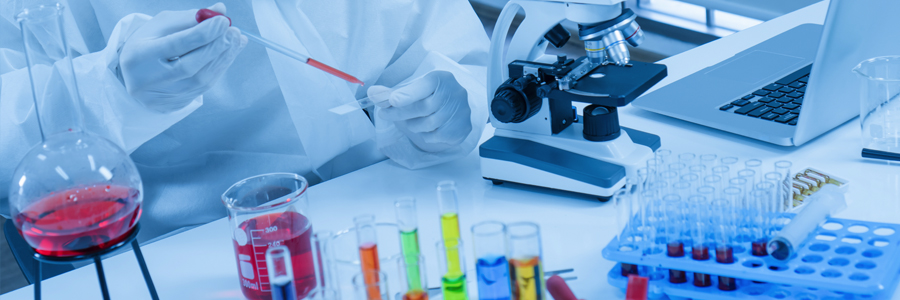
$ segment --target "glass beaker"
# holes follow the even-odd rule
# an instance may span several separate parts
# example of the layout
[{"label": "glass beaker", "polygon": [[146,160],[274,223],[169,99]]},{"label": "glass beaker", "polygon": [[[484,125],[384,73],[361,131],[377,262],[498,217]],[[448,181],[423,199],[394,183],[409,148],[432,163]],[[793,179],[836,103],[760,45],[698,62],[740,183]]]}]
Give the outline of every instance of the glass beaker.
[{"label": "glass beaker", "polygon": [[41,132],[41,141],[22,157],[14,173],[9,193],[10,211],[15,225],[26,241],[38,254],[52,257],[74,259],[106,250],[120,244],[132,234],[141,214],[142,192],[141,179],[133,162],[123,150],[107,139],[82,131],[81,101],[72,65],[73,53],[66,42],[62,24],[63,6],[55,1],[26,1],[25,9],[17,16],[23,39],[37,122],[26,122],[23,127],[36,126]]},{"label": "glass beaker", "polygon": [[895,153],[900,153],[900,100],[896,100],[900,92],[900,56],[884,56],[872,58],[861,62],[852,70],[860,77],[860,121],[862,132],[862,148]]},{"label": "glass beaker", "polygon": [[312,249],[312,225],[307,217],[308,205],[306,190],[308,186],[306,179],[299,175],[288,173],[271,173],[247,178],[236,183],[227,189],[222,196],[222,200],[228,210],[238,268],[240,273],[240,286],[245,297],[256,300],[271,299],[271,287],[267,275],[266,261],[264,256],[269,247],[285,246],[290,250],[295,285],[298,300],[311,295],[317,285],[316,276],[315,253]]}]

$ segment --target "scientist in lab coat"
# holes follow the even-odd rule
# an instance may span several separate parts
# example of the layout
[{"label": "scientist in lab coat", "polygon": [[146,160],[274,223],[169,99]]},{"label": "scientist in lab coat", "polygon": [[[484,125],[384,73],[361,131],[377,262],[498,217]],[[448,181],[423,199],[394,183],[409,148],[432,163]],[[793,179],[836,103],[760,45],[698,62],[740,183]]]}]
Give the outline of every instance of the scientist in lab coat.
[{"label": "scientist in lab coat", "polygon": [[[130,153],[142,176],[144,189],[141,241],[145,241],[179,229],[208,222],[226,215],[219,195],[237,180],[269,172],[297,172],[315,184],[389,158],[403,167],[421,168],[463,157],[474,149],[487,119],[484,79],[488,55],[488,38],[472,8],[466,0],[246,0],[223,3],[179,0],[141,1],[102,0],[60,1],[66,8],[64,18],[67,40],[76,51],[75,71],[82,96],[85,130],[106,137]],[[6,197],[14,169],[26,152],[40,141],[30,93],[22,43],[15,17],[24,0],[0,0],[0,161],[0,198]],[[364,88],[347,82],[248,41],[236,28],[273,40],[364,80]],[[328,110],[368,96],[388,107],[372,111],[374,123],[362,109],[341,115]],[[197,25],[193,14],[203,6],[229,15],[233,29],[224,17],[214,17]],[[0,209],[8,216],[5,200]]]}]

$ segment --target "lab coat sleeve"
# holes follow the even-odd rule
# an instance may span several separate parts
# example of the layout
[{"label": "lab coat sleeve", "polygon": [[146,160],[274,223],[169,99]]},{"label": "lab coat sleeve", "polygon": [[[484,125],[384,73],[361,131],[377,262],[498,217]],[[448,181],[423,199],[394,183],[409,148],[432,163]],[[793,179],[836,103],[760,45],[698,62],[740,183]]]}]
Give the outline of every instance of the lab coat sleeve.
[{"label": "lab coat sleeve", "polygon": [[[202,104],[202,96],[197,98],[184,108],[170,113],[162,113],[144,107],[129,95],[117,74],[119,51],[129,35],[151,18],[147,15],[133,14],[125,17],[118,22],[105,48],[100,51],[80,56],[73,60],[74,71],[83,103],[82,112],[86,131],[105,137],[131,153],[142,144],[162,132],[194,111]],[[41,139],[35,114],[25,55],[21,52],[22,39],[15,26],[3,25],[1,35],[20,37],[12,41],[4,39],[10,45],[0,45],[0,111],[0,158],[0,199],[6,198],[13,172],[21,159]],[[6,212],[7,203],[0,203],[0,212]],[[68,34],[67,39],[81,38]],[[60,85],[52,88],[65,88]]]},{"label": "lab coat sleeve", "polygon": [[418,148],[389,122],[380,122],[376,119],[376,140],[381,151],[392,160],[408,168],[421,168],[434,165],[464,157],[476,147],[488,118],[485,82],[488,57],[489,41],[480,21],[468,1],[460,0],[434,1],[429,0],[417,0],[412,5],[412,17],[407,24],[393,61],[386,68],[377,84],[388,86],[399,86],[434,71],[448,71],[467,92],[469,106],[471,111],[470,120],[472,130],[459,145],[440,152],[427,152]]}]

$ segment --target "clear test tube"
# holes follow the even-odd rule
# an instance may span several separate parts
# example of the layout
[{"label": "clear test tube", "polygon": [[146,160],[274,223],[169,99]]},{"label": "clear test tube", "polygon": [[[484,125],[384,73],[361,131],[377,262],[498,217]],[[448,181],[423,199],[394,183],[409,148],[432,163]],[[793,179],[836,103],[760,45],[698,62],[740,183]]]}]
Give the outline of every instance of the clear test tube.
[{"label": "clear test tube", "polygon": [[689,182],[683,181],[678,181],[672,185],[671,193],[677,195],[682,199],[686,199],[693,194],[694,190]]},{"label": "clear test tube", "polygon": [[662,224],[658,214],[659,206],[657,203],[656,191],[650,190],[645,190],[641,192],[640,202],[641,210],[641,225],[640,229],[642,236],[641,243],[643,246],[641,248],[644,254],[649,255],[661,252],[661,239],[658,238],[658,228],[662,228]]},{"label": "clear test tube", "polygon": [[705,211],[704,225],[707,227],[703,230],[707,235],[705,239],[708,244],[712,241],[714,241],[714,220],[715,214],[713,214],[711,210],[713,199],[716,199],[717,195],[716,193],[717,189],[710,185],[704,185],[696,189],[696,194],[705,198],[708,207],[697,209],[696,212]]},{"label": "clear test tube", "polygon": [[771,200],[772,212],[772,218],[769,230],[769,234],[770,236],[782,226],[783,215],[786,211],[790,202],[791,196],[790,192],[784,184],[785,183],[784,178],[780,172],[769,172],[764,175],[765,181],[772,185],[772,196]]},{"label": "clear test tube", "polygon": [[749,211],[750,207],[749,202],[746,197],[747,191],[752,190],[752,183],[746,178],[738,178],[729,179],[729,187],[733,187],[738,188],[742,193],[736,197],[729,196],[729,200],[733,202],[733,209],[735,212],[734,220],[738,235],[735,239],[736,242],[748,242],[751,236]]},{"label": "clear test tube", "polygon": [[[620,189],[614,193],[613,198],[616,209],[617,233],[618,251],[633,251],[639,248],[637,244],[637,235],[634,229],[634,219],[635,201],[633,193],[626,189]],[[622,263],[621,271],[622,275],[626,277],[631,274],[638,275],[638,270],[637,265],[625,263]]]},{"label": "clear test tube", "polygon": [[410,291],[419,290],[423,290],[423,282],[419,281],[422,276],[420,276],[421,270],[418,269],[419,265],[417,262],[420,255],[420,251],[418,235],[416,200],[411,197],[405,197],[399,199],[394,202],[395,213],[398,227],[398,233],[400,237],[401,257],[406,260],[404,265],[409,268],[401,271],[408,275],[404,277],[409,281],[405,283]]},{"label": "clear test tube", "polygon": [[468,300],[465,274],[466,268],[460,266],[465,266],[464,253],[461,240],[457,240],[447,244],[445,239],[441,239],[436,244],[439,266],[439,274],[441,274],[441,287],[443,299],[452,300]]},{"label": "clear test tube", "polygon": [[779,173],[783,175],[783,178],[790,177],[790,170],[792,166],[792,162],[785,160],[779,160],[781,161],[776,161],[774,164],[774,171]]},{"label": "clear test tube", "polygon": [[495,221],[484,221],[472,226],[471,230],[473,237],[473,245],[476,262],[476,267],[478,290],[478,299],[485,300],[510,299],[511,295],[509,267],[506,256],[507,252],[507,233],[505,224]]},{"label": "clear test tube", "polygon": [[[421,284],[417,285],[413,285],[412,283],[427,283],[425,264],[425,258],[421,255],[417,255],[414,260],[404,256],[399,256],[397,260],[401,284],[401,290],[399,291],[402,295],[402,300],[429,300],[427,287]],[[415,272],[411,274],[410,270],[415,270]]]},{"label": "clear test tube", "polygon": [[723,157],[719,158],[719,166],[725,166],[731,168],[733,168],[735,164],[739,163],[739,159],[736,157]]},{"label": "clear test tube", "polygon": [[728,210],[722,218],[727,218],[728,225],[733,228],[733,234],[730,238],[734,246],[738,243],[742,242],[746,239],[749,240],[748,235],[745,239],[745,233],[742,231],[744,223],[742,216],[746,214],[743,210],[744,195],[744,191],[742,188],[735,186],[727,186],[722,192],[722,197],[729,203]]},{"label": "clear test tube", "polygon": [[[683,203],[680,196],[676,194],[668,194],[663,197],[663,201],[665,216],[664,225],[665,223],[665,235],[667,250],[667,256],[672,257],[684,257],[684,240],[683,235],[684,221],[684,217],[682,213],[682,207]],[[672,283],[683,283],[687,281],[686,273],[684,271],[669,269],[669,281]]]},{"label": "clear test tube", "polygon": [[731,178],[730,173],[730,167],[721,165],[719,166],[713,167],[711,170],[712,175],[719,176],[723,181],[725,183]]},{"label": "clear test tube", "polygon": [[760,181],[756,179],[757,173],[756,171],[748,168],[744,168],[746,169],[739,170],[737,173],[737,178],[743,178],[747,180],[750,185],[754,184],[759,182]]},{"label": "clear test tube", "polygon": [[791,172],[792,162],[785,160],[781,160],[774,163],[774,172],[780,173],[782,182],[779,186],[782,191],[782,195],[784,203],[784,209],[782,210],[786,210],[791,207],[792,207],[793,197],[791,177]]},{"label": "clear test tube", "polygon": [[293,267],[291,260],[291,255],[289,250],[285,245],[270,247],[266,250],[265,256],[268,276],[270,284],[271,294],[273,300],[295,300],[297,295],[296,289],[294,284]]},{"label": "clear test tube", "polygon": [[320,295],[319,299],[326,300],[334,300],[341,299],[339,286],[336,277],[334,262],[335,262],[332,241],[335,235],[330,231],[319,231],[314,234],[314,238],[317,256],[319,275],[319,281]]},{"label": "clear test tube", "polygon": [[709,186],[715,189],[716,192],[720,192],[726,185],[724,181],[721,176],[717,175],[708,175],[703,178],[703,185],[705,186]]},{"label": "clear test tube", "polygon": [[679,161],[687,166],[694,165],[692,164],[696,163],[697,155],[693,153],[687,152],[678,155],[678,159]]},{"label": "clear test tube", "polygon": [[710,173],[704,174],[702,175],[705,176],[712,175],[711,171],[713,167],[715,167],[718,161],[718,156],[715,154],[703,154],[699,156],[699,159],[700,163],[704,165],[707,172],[711,172]]},{"label": "clear test tube", "polygon": [[702,177],[707,175],[708,171],[707,166],[706,166],[702,164],[693,164],[695,165],[690,165],[688,168],[689,173],[694,174],[698,175],[697,176],[702,178]]},{"label": "clear test tube", "polygon": [[[709,203],[706,197],[699,195],[693,195],[688,198],[688,202],[691,208],[690,209],[693,213],[691,214],[689,223],[691,240],[691,249],[692,259],[702,261],[708,260],[710,258],[709,254],[708,230],[709,227],[707,221],[710,217],[709,213]],[[694,276],[693,285],[700,287],[706,287],[712,284],[709,274],[695,272]]]},{"label": "clear test tube", "polygon": [[667,165],[667,170],[675,172],[678,176],[682,175],[686,173],[687,173],[687,165],[683,163],[677,162],[673,163],[671,163]]},{"label": "clear test tube", "polygon": [[641,167],[636,170],[636,172],[640,185],[641,189],[644,189],[649,179],[650,173],[649,174],[649,169],[646,167]]},{"label": "clear test tube", "polygon": [[690,183],[694,188],[699,187],[701,184],[701,177],[700,173],[694,173],[692,172],[681,176],[680,179],[681,181]]},{"label": "clear test tube", "polygon": [[381,299],[381,295],[383,291],[379,290],[380,283],[379,282],[380,264],[377,246],[377,240],[375,224],[375,216],[370,214],[358,216],[354,218],[355,228],[359,250],[361,273],[363,277],[364,283],[367,289],[368,299]]},{"label": "clear test tube", "polygon": [[660,177],[659,180],[669,186],[673,185],[676,182],[678,182],[678,178],[679,176],[678,172],[668,170],[660,173]]},{"label": "clear test tube", "polygon": [[646,166],[648,174],[648,180],[652,181],[659,179],[659,173],[665,170],[665,164],[661,158],[652,158],[646,161]]},{"label": "clear test tube", "polygon": [[755,176],[752,181],[754,184],[762,181],[763,172],[762,169],[762,161],[758,159],[749,159],[744,162],[744,164],[746,169],[749,169],[754,171]]},{"label": "clear test tube", "polygon": [[533,300],[548,299],[546,293],[546,285],[544,273],[542,265],[542,256],[540,230],[538,224],[526,222],[522,222],[507,225],[508,234],[509,256],[510,261],[511,279],[513,295],[512,299],[525,300]]},{"label": "clear test tube", "polygon": [[673,154],[671,150],[665,149],[660,148],[655,151],[655,158],[661,159],[663,164],[667,164],[672,162],[672,154]]}]

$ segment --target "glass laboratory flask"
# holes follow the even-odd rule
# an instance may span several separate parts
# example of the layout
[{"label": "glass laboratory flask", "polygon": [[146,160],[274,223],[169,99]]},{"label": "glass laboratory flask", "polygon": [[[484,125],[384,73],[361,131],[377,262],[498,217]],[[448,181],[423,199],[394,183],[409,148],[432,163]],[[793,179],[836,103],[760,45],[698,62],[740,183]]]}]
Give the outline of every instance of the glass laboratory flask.
[{"label": "glass laboratory flask", "polygon": [[289,250],[293,267],[294,282],[298,299],[310,298],[314,297],[317,285],[317,251],[313,251],[314,240],[312,235],[313,231],[311,223],[307,216],[308,203],[306,190],[308,186],[306,179],[299,175],[287,173],[271,173],[247,178],[236,183],[227,189],[222,196],[222,200],[228,210],[240,280],[241,290],[246,298],[257,300],[271,300],[271,286],[267,276],[266,262],[264,255],[269,247],[286,246]]},{"label": "glass laboratory flask", "polygon": [[900,56],[884,56],[872,58],[861,62],[852,70],[860,77],[860,121],[862,132],[862,148],[895,153],[900,153],[900,100],[898,96],[900,92]]},{"label": "glass laboratory flask", "polygon": [[64,258],[74,260],[90,258],[92,254],[109,251],[133,240],[135,227],[141,215],[142,183],[136,167],[125,151],[110,141],[82,130],[81,101],[73,70],[73,52],[67,45],[62,24],[63,6],[55,2],[43,1],[28,1],[25,8],[17,17],[24,41],[34,106],[35,119],[30,116],[23,126],[26,132],[40,130],[42,140],[23,157],[15,170],[9,193],[9,204],[15,226],[37,254],[57,259]]}]

